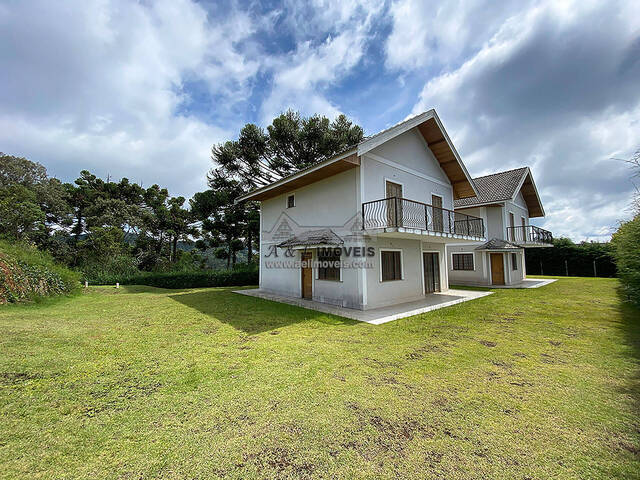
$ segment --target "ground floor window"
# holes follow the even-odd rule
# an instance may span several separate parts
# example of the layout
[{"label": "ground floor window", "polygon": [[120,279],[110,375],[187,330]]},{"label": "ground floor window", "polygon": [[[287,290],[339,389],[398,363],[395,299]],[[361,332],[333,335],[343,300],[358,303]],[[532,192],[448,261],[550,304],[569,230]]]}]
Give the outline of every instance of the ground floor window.
[{"label": "ground floor window", "polygon": [[461,270],[474,271],[474,257],[473,253],[453,253],[453,270]]},{"label": "ground floor window", "polygon": [[402,280],[402,258],[401,251],[381,251],[381,280],[383,281]]},{"label": "ground floor window", "polygon": [[341,259],[340,252],[333,249],[318,249],[318,279],[323,280],[340,281],[340,265]]},{"label": "ground floor window", "polygon": [[515,270],[513,271],[518,270],[517,263],[517,255],[516,253],[512,253],[511,255],[512,263],[512,269]]}]

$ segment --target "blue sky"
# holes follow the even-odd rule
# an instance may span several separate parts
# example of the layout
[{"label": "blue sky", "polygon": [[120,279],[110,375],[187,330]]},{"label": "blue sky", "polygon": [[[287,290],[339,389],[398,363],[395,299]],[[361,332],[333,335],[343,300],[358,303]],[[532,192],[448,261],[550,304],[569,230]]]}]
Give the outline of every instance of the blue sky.
[{"label": "blue sky", "polygon": [[250,121],[266,126],[274,115],[290,107],[306,114],[346,114],[371,134],[416,113],[435,107],[472,176],[526,165],[531,166],[548,215],[539,224],[574,239],[607,239],[619,220],[630,217],[628,207],[634,188],[627,165],[612,158],[628,158],[640,145],[640,3],[633,1],[435,1],[400,0],[389,2],[340,1],[218,2],[182,0],[140,1],[108,0],[28,1],[0,0],[0,59],[5,73],[0,77],[0,151],[44,163],[50,173],[70,182],[85,168],[99,175],[167,186],[172,194],[188,196],[205,188],[205,174],[212,165],[209,156],[211,145],[235,137],[240,127]]}]

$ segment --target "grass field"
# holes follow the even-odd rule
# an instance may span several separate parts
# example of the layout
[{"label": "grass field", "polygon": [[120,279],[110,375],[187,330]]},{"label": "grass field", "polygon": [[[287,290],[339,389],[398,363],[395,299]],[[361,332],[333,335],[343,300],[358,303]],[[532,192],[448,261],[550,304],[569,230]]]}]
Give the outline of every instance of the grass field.
[{"label": "grass field", "polygon": [[171,291],[146,287],[94,288],[79,296],[33,305],[0,307],[0,478],[125,478],[448,478],[525,479],[567,478],[584,479],[640,478],[640,312],[620,302],[617,280],[564,278],[553,284],[533,290],[500,290],[487,297],[378,327],[239,295],[226,288]]}]

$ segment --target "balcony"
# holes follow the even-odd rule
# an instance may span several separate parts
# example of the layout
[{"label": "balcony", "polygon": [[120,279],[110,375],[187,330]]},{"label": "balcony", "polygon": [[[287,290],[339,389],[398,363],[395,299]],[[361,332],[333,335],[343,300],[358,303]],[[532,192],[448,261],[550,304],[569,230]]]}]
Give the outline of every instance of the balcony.
[{"label": "balcony", "polygon": [[485,234],[483,219],[465,214],[415,201],[397,197],[392,197],[369,202],[362,203],[363,229],[380,233],[406,233],[472,240],[484,240]]},{"label": "balcony", "polygon": [[506,231],[508,240],[521,246],[526,247],[548,247],[553,246],[553,238],[551,232],[536,226],[530,225],[526,226],[521,226],[507,227]]}]

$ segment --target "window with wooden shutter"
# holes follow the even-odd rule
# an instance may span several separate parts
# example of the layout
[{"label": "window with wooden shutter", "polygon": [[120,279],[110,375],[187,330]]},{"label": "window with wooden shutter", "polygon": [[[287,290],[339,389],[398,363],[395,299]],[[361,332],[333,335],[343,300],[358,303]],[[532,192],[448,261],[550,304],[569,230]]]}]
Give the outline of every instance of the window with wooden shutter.
[{"label": "window with wooden shutter", "polygon": [[402,278],[402,259],[400,251],[381,251],[381,278],[384,283],[384,281],[401,280]]},{"label": "window with wooden shutter", "polygon": [[474,271],[474,257],[472,253],[455,253],[452,255],[453,259],[453,270],[461,270]]}]

